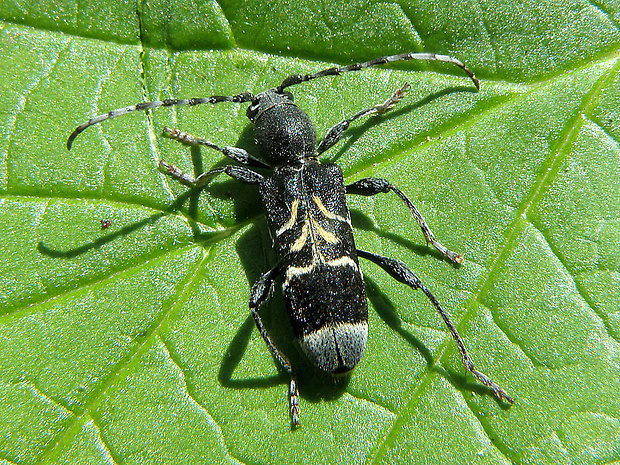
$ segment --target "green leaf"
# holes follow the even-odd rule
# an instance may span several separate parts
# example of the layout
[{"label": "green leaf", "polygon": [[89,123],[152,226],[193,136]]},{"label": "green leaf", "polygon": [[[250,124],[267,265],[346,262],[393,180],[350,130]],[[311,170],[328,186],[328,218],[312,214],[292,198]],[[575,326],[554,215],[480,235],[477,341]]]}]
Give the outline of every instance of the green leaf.
[{"label": "green leaf", "polygon": [[[369,2],[108,2],[8,1],[0,7],[0,322],[0,464],[63,463],[441,463],[596,464],[620,461],[620,127],[619,2]],[[193,150],[160,136],[163,126],[177,127],[220,144],[254,149],[245,105],[166,109],[121,117],[88,129],[67,152],[65,139],[78,124],[102,112],[147,100],[257,92],[277,85],[286,76],[406,51],[428,51],[453,55],[468,64],[483,81],[480,93],[454,66],[408,63],[317,80],[290,89],[314,122],[320,137],[340,119],[384,100],[407,81],[413,88],[391,113],[355,124],[327,156],[343,167],[348,182],[367,176],[382,176],[400,187],[416,204],[441,242],[466,256],[463,266],[453,267],[427,247],[417,225],[395,195],[350,198],[358,248],[401,259],[425,282],[453,317],[476,365],[516,398],[512,408],[500,404],[464,370],[452,338],[426,298],[396,282],[371,263],[363,263],[370,306],[371,331],[365,357],[349,378],[334,380],[313,370],[294,343],[279,290],[262,312],[276,342],[299,367],[303,428],[291,432],[286,382],[253,325],[247,306],[250,287],[275,261],[256,188],[218,178],[198,197],[157,171],[157,160],[164,159],[191,173],[223,163],[219,152]]]}]

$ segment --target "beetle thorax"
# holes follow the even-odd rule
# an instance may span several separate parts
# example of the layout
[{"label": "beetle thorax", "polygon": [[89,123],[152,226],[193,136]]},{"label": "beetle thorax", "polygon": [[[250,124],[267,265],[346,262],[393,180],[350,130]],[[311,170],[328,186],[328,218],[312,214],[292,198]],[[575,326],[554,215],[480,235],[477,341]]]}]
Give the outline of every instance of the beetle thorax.
[{"label": "beetle thorax", "polygon": [[294,163],[302,159],[315,157],[316,139],[316,134],[313,124],[305,113],[294,104],[292,97],[289,93],[279,94],[271,90],[259,94],[256,99],[248,109],[248,116],[254,123],[255,143],[262,158],[273,166],[280,166]]}]

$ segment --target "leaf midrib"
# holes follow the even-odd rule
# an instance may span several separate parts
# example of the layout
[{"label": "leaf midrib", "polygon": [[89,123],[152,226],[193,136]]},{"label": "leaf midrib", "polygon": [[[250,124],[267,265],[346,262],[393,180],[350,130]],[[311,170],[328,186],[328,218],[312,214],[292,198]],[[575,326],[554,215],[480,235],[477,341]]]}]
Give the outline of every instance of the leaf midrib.
[{"label": "leaf midrib", "polygon": [[135,348],[131,353],[126,356],[124,362],[119,362],[116,367],[117,369],[109,374],[106,381],[99,388],[94,391],[92,397],[85,403],[81,413],[77,413],[68,426],[55,441],[51,441],[38,457],[35,463],[39,464],[48,459],[52,459],[62,452],[62,446],[73,438],[79,431],[80,426],[89,418],[93,418],[92,413],[110,391],[116,388],[117,383],[130,375],[132,367],[137,361],[160,337],[160,332],[164,329],[171,316],[182,307],[188,296],[192,294],[202,276],[204,269],[213,256],[213,251],[204,251],[202,259],[195,266],[193,272],[188,272],[187,277],[178,284],[176,296],[168,308],[154,327],[148,331],[146,336]]}]

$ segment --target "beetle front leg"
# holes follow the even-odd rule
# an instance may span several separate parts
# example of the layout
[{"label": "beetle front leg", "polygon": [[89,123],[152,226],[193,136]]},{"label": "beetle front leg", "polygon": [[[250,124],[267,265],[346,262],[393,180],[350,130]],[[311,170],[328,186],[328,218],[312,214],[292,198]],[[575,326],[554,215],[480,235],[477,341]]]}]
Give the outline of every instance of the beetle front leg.
[{"label": "beetle front leg", "polygon": [[277,266],[263,275],[257,280],[252,289],[250,295],[249,306],[253,317],[260,334],[264,340],[272,355],[278,362],[290,375],[289,393],[290,399],[290,412],[293,426],[296,427],[300,425],[299,415],[300,417],[299,395],[296,376],[291,363],[287,357],[282,353],[272,340],[263,324],[262,320],[259,314],[259,310],[262,304],[266,303],[269,298],[273,285],[275,279],[280,272]]},{"label": "beetle front leg", "polygon": [[248,153],[246,150],[236,147],[221,147],[205,139],[199,138],[178,129],[172,129],[164,126],[163,130],[163,134],[171,139],[176,140],[184,144],[197,147],[204,146],[218,151],[235,161],[243,165],[259,168],[271,168],[271,166]]},{"label": "beetle front leg", "polygon": [[513,404],[514,400],[499,386],[486,375],[476,370],[462,339],[447,313],[441,306],[435,297],[415,274],[405,266],[402,262],[365,251],[357,250],[358,256],[369,260],[380,266],[391,276],[398,281],[403,283],[414,289],[420,289],[428,298],[441,316],[449,330],[454,340],[461,355],[464,366],[471,373],[483,384],[491,390],[497,398]]},{"label": "beetle front leg", "polygon": [[317,150],[319,154],[323,153],[337,143],[341,139],[351,123],[356,120],[362,117],[367,116],[382,114],[392,109],[403,97],[405,93],[411,86],[407,83],[394,92],[392,96],[382,103],[365,109],[360,111],[351,117],[343,120],[335,125],[329,130],[324,138],[318,145]]},{"label": "beetle front leg", "polygon": [[346,190],[347,194],[352,194],[370,196],[380,193],[385,193],[392,191],[405,203],[417,221],[428,244],[432,244],[438,251],[455,263],[463,263],[463,256],[448,249],[436,240],[432,231],[419,211],[407,196],[398,188],[384,179],[378,178],[365,178],[346,186]]}]

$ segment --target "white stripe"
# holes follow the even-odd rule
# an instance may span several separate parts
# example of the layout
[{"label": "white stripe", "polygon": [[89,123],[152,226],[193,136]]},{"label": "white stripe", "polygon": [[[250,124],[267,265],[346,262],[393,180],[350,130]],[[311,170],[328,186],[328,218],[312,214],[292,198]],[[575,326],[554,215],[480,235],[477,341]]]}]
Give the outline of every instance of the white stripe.
[{"label": "white stripe", "polygon": [[[318,263],[314,261],[309,265],[300,267],[296,267],[292,266],[288,267],[285,274],[285,279],[282,287],[288,287],[290,280],[294,277],[298,277],[311,272],[317,267]],[[338,258],[324,263],[325,265],[333,267],[348,266],[354,269],[355,271],[360,272],[358,265],[351,258],[347,256],[342,256]]]},{"label": "white stripe", "polygon": [[[352,369],[360,360],[367,342],[368,332],[368,324],[366,320],[354,323],[344,323],[330,324],[314,331],[300,338],[300,346],[314,364],[325,371],[333,372],[337,369],[345,368]],[[339,366],[339,359],[343,361],[343,366]]]},{"label": "white stripe", "polygon": [[287,287],[290,281],[293,277],[297,277],[309,273],[316,267],[316,263],[312,263],[312,264],[307,266],[301,267],[294,267],[292,266],[287,268],[285,276],[285,280],[282,287]]},{"label": "white stripe", "polygon": [[359,271],[359,268],[357,264],[350,257],[345,255],[333,260],[326,262],[327,265],[335,267],[342,266],[349,266],[353,268],[354,270]]}]

